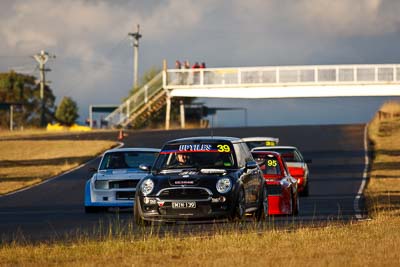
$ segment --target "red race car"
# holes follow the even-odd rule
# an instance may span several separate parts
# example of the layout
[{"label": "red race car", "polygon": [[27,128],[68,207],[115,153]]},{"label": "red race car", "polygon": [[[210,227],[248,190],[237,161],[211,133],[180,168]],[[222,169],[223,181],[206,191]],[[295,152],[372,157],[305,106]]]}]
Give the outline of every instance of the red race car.
[{"label": "red race car", "polygon": [[253,157],[260,167],[263,172],[263,175],[266,183],[268,196],[268,215],[298,215],[299,207],[297,188],[297,180],[291,176],[284,161],[279,153],[268,151],[254,151],[252,153]]},{"label": "red race car", "polygon": [[309,196],[309,169],[307,163],[313,163],[310,159],[305,160],[300,152],[296,147],[290,146],[280,146],[270,147],[264,146],[266,147],[257,147],[252,149],[252,152],[259,151],[274,151],[280,153],[286,163],[291,176],[292,176],[298,180],[298,191],[301,196]]}]

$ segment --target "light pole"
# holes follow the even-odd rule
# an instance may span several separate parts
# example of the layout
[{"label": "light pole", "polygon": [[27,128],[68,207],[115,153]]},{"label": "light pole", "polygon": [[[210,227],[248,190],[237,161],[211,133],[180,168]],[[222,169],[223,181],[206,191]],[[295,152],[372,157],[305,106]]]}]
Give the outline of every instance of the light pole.
[{"label": "light pole", "polygon": [[40,77],[40,91],[41,107],[40,124],[43,128],[45,125],[45,105],[44,96],[45,78],[45,72],[51,71],[50,69],[46,69],[45,67],[45,63],[47,62],[49,58],[55,58],[55,55],[50,55],[46,52],[42,50],[40,53],[34,55],[35,60],[39,63]]},{"label": "light pole", "polygon": [[133,66],[134,70],[133,84],[133,88],[134,92],[137,88],[138,86],[138,55],[139,43],[139,39],[143,36],[139,33],[140,27],[139,23],[137,26],[137,32],[133,33],[128,33],[128,37],[129,36],[133,39],[134,55],[134,62]]}]

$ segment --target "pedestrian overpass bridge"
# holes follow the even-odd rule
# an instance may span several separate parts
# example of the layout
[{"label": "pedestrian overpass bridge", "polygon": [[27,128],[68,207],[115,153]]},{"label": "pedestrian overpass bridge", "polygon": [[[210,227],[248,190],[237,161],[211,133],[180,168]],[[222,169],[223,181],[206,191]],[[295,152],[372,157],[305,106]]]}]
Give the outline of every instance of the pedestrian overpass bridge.
[{"label": "pedestrian overpass bridge", "polygon": [[[379,65],[340,65],[296,66],[254,67],[232,68],[179,69],[169,69],[165,68],[148,83],[137,91],[105,118],[111,126],[125,127],[138,125],[144,122],[155,112],[166,106],[166,129],[169,129],[171,104],[171,98],[176,97],[242,98],[252,99],[267,98],[296,98],[329,97],[374,96],[400,96],[400,64],[383,64]],[[184,112],[183,106],[180,112]]]}]

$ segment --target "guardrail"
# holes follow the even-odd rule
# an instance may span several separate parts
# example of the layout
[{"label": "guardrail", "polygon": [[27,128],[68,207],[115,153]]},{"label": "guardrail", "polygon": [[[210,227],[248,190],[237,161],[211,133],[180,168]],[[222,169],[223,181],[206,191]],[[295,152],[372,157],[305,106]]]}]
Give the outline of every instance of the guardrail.
[{"label": "guardrail", "polygon": [[394,64],[382,64],[380,65],[331,65],[309,66],[290,66],[268,67],[228,68],[183,69],[168,69],[167,74],[166,89],[174,89],[196,87],[242,87],[279,86],[289,85],[294,86],[299,85],[356,84],[400,83],[400,65]]}]

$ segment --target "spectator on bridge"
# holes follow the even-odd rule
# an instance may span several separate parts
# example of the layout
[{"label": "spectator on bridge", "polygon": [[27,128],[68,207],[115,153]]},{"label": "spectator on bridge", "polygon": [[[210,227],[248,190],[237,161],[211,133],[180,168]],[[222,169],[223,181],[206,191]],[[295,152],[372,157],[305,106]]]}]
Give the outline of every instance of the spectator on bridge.
[{"label": "spectator on bridge", "polygon": [[[208,78],[209,73],[204,71],[203,72],[203,80],[204,78],[203,82],[207,84],[209,83],[209,79],[208,81],[209,77]],[[200,66],[201,69],[205,69],[206,67],[206,66],[205,62],[202,62]]]},{"label": "spectator on bridge", "polygon": [[[193,84],[199,84],[199,73],[200,75],[199,71],[195,70],[193,72]],[[200,68],[200,64],[198,62],[194,62],[196,63],[192,66],[192,69],[198,69]]]},{"label": "spectator on bridge", "polygon": [[186,69],[183,74],[183,83],[181,84],[187,84],[185,85],[189,84],[189,73],[188,69],[190,69],[190,64],[188,60],[186,60],[183,65],[183,68]]},{"label": "spectator on bridge", "polygon": [[175,65],[175,69],[181,69],[182,67],[182,65],[180,61],[178,60],[176,60]]},{"label": "spectator on bridge", "polygon": [[[183,77],[182,72],[178,71],[180,72],[176,72],[176,84],[178,85],[182,85],[183,83]],[[182,65],[180,61],[178,60],[176,60],[175,65],[175,69],[179,69],[178,70],[182,69]]]}]

